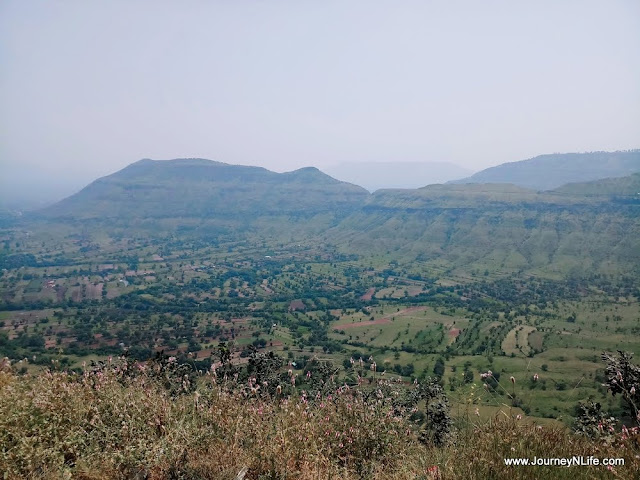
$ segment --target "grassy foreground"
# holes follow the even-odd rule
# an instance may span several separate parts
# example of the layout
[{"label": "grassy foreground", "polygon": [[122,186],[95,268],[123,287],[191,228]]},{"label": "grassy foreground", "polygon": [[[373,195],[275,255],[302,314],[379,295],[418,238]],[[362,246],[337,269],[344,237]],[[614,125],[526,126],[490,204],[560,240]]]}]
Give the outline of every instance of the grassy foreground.
[{"label": "grassy foreground", "polygon": [[[318,479],[330,478],[419,479],[476,479],[637,478],[640,471],[640,435],[617,436],[605,443],[577,436],[558,426],[538,426],[524,419],[502,417],[460,425],[452,441],[440,448],[425,440],[408,413],[391,408],[385,396],[395,394],[382,384],[367,389],[343,387],[310,397],[301,392],[286,396],[279,386],[274,394],[250,381],[246,388],[229,388],[229,383],[220,383],[210,372],[193,381],[186,375],[180,378],[159,375],[152,364],[117,363],[87,370],[80,374],[57,371],[18,375],[6,359],[0,365],[0,470],[7,479],[75,478],[80,479]],[[589,467],[504,466],[504,457],[568,457],[625,458],[625,465],[613,468]]]}]

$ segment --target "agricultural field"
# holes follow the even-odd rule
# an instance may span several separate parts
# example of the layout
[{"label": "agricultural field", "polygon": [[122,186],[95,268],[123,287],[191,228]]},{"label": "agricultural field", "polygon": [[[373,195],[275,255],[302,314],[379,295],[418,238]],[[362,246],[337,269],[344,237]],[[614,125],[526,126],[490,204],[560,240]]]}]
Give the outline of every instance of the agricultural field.
[{"label": "agricultural field", "polygon": [[[0,354],[19,360],[27,357],[26,370],[48,367],[55,361],[76,369],[84,363],[124,353],[144,360],[160,352],[207,366],[214,362],[222,344],[228,347],[234,362],[244,363],[251,351],[272,351],[286,358],[291,368],[303,376],[305,363],[313,359],[327,360],[338,366],[345,381],[369,382],[382,377],[406,383],[433,376],[440,379],[456,411],[490,416],[506,408],[539,419],[569,422],[579,401],[596,399],[613,412],[621,412],[621,404],[603,389],[601,351],[626,350],[640,355],[640,309],[632,281],[613,282],[609,277],[595,277],[571,284],[541,277],[498,276],[422,269],[378,255],[365,256],[345,255],[330,247],[297,242],[213,242],[100,235],[65,235],[52,229],[47,235],[7,230],[1,240],[24,251],[22,264],[3,268],[0,278]],[[492,371],[491,383],[480,375]]]}]

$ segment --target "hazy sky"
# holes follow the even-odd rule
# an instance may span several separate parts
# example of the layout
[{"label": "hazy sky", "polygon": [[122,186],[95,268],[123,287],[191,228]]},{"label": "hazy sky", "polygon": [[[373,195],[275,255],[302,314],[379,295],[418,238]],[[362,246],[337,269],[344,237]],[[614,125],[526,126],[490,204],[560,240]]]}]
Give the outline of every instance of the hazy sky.
[{"label": "hazy sky", "polygon": [[309,165],[321,167],[343,161],[448,161],[475,170],[544,153],[639,148],[640,144],[640,4],[639,0],[431,1],[228,0],[224,1],[106,1],[2,0],[0,10],[0,188],[19,188],[27,175],[58,185],[81,183],[119,169],[141,158],[203,157],[230,163],[261,165],[279,172]]}]

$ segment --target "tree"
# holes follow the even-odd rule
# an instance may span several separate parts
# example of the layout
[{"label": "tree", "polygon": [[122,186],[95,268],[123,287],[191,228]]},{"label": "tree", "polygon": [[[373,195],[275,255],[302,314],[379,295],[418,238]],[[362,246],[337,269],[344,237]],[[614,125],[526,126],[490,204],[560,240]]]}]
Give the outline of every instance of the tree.
[{"label": "tree", "polygon": [[440,378],[442,378],[445,372],[445,365],[444,361],[445,360],[440,357],[436,360],[433,371],[436,376]]}]

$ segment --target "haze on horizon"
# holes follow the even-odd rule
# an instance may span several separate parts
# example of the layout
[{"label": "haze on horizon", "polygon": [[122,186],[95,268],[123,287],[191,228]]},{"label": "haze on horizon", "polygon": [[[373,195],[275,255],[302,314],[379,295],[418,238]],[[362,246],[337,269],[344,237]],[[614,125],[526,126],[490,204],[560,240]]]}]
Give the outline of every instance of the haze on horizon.
[{"label": "haze on horizon", "polygon": [[279,172],[312,165],[321,169],[345,162],[450,162],[472,171],[545,153],[632,149],[640,146],[640,3],[634,0],[509,2],[499,0],[435,2],[414,1],[238,2],[98,1],[52,2],[33,0],[5,0],[0,6],[0,200],[51,201],[75,191],[97,177],[112,173],[141,158],[201,157],[233,164],[259,165]]}]

